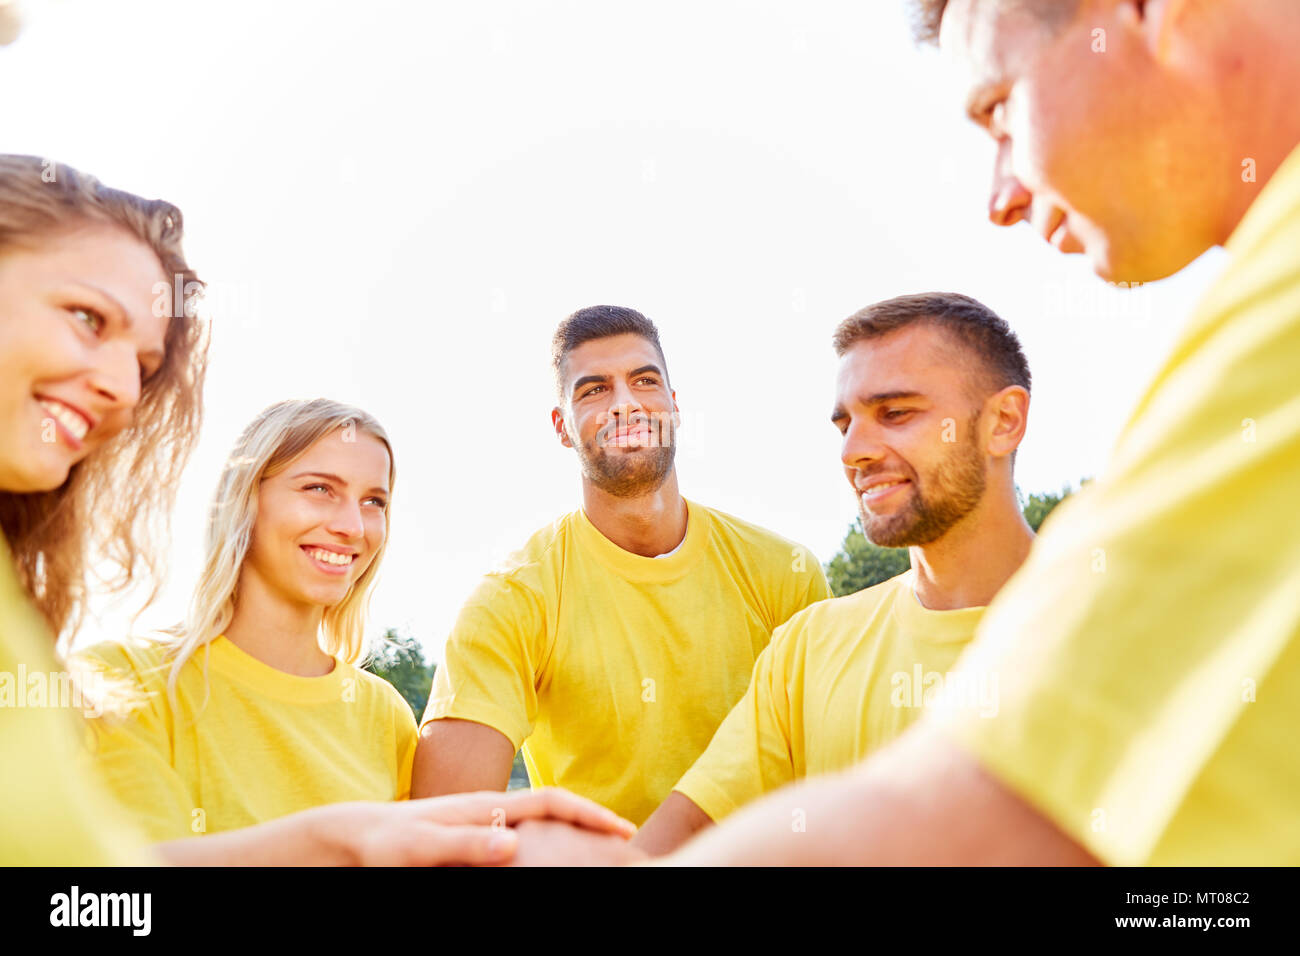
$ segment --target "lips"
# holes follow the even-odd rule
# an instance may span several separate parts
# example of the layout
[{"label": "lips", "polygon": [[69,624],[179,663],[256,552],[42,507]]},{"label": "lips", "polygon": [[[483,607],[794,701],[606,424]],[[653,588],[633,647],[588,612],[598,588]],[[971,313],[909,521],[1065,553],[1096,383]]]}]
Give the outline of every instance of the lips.
[{"label": "lips", "polygon": [[328,573],[345,573],[355,562],[357,556],[356,552],[342,551],[334,548],[312,545],[304,545],[300,548],[317,566]]},{"label": "lips", "polygon": [[61,431],[70,439],[74,447],[79,447],[96,423],[87,414],[63,401],[47,396],[40,396],[37,400],[41,406],[59,426]]},{"label": "lips", "polygon": [[855,486],[863,506],[869,509],[890,497],[900,489],[911,484],[911,480],[899,478],[876,480],[864,486]]},{"label": "lips", "polygon": [[1059,209],[1053,209],[1051,214],[1044,226],[1039,231],[1044,240],[1061,252],[1069,254],[1084,251],[1083,246],[1070,230],[1066,213]]}]

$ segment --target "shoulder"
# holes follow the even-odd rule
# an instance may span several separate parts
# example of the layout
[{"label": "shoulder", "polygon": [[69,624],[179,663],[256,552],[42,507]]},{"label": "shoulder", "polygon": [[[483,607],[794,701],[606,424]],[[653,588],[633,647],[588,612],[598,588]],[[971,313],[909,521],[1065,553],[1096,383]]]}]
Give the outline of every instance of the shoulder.
[{"label": "shoulder", "polygon": [[530,584],[539,571],[562,560],[566,545],[572,534],[572,527],[577,512],[564,515],[532,534],[522,546],[508,554],[494,565],[484,576],[485,580]]},{"label": "shoulder", "polygon": [[88,667],[117,679],[130,679],[142,685],[165,683],[171,660],[172,642],[148,638],[130,637],[119,640],[102,641],[75,652],[72,658]]},{"label": "shoulder", "polygon": [[793,559],[803,555],[807,561],[815,561],[812,551],[801,544],[758,525],[717,509],[691,502],[693,507],[708,515],[714,544],[730,550],[740,549],[749,556],[764,559],[788,572]]},{"label": "shoulder", "polygon": [[343,677],[355,679],[359,695],[365,697],[382,708],[413,716],[410,706],[394,685],[387,680],[369,671],[357,666],[340,662],[340,666],[347,668]]},{"label": "shoulder", "polygon": [[885,581],[851,594],[827,599],[813,604],[796,613],[788,620],[781,630],[800,632],[810,631],[820,633],[838,631],[848,626],[858,633],[879,613],[888,610],[900,590],[910,586],[912,578],[910,570]]}]

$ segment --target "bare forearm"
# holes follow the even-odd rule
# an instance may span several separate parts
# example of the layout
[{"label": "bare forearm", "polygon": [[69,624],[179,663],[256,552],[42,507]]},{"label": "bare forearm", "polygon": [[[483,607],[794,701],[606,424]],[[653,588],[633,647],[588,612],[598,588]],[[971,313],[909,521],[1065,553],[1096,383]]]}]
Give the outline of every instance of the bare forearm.
[{"label": "bare forearm", "polygon": [[177,866],[272,866],[283,865],[314,866],[347,865],[353,861],[343,845],[332,839],[325,818],[329,808],[319,808],[238,830],[158,844],[155,849],[165,862]]},{"label": "bare forearm", "polygon": [[662,861],[674,865],[1095,865],[1097,860],[1040,813],[982,769],[977,762],[933,730],[917,726],[865,762],[841,774],[809,780],[777,792],[747,808]]},{"label": "bare forearm", "polygon": [[640,829],[632,841],[634,847],[652,856],[661,856],[676,850],[701,830],[711,826],[713,822],[707,814],[681,792],[673,791]]}]

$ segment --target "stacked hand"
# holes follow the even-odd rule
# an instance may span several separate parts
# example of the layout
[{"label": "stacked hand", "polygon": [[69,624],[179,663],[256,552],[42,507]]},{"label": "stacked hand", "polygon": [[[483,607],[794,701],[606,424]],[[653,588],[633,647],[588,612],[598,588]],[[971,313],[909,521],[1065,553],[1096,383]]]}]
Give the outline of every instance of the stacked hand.
[{"label": "stacked hand", "polygon": [[418,866],[457,864],[572,865],[585,862],[605,865],[640,858],[626,843],[635,831],[634,825],[599,805],[558,788],[511,793],[487,792],[460,794],[389,804],[352,803],[320,808],[323,839],[343,841],[340,849],[347,858],[338,861],[357,865]]},{"label": "stacked hand", "polygon": [[154,848],[161,859],[174,865],[338,865],[405,866],[530,864],[537,865],[612,865],[642,858],[627,842],[636,829],[631,823],[595,803],[559,788],[511,793],[491,792],[466,793],[410,801],[341,803],[314,808],[254,826],[161,844]]}]

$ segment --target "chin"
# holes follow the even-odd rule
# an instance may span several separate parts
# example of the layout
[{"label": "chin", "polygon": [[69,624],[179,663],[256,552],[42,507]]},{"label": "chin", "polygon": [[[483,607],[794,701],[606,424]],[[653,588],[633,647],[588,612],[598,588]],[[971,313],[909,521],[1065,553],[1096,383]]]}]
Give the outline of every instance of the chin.
[{"label": "chin", "polygon": [[39,455],[29,460],[33,463],[17,469],[16,484],[5,488],[5,492],[27,494],[49,492],[61,488],[68,480],[73,464],[68,461],[42,461]]}]

